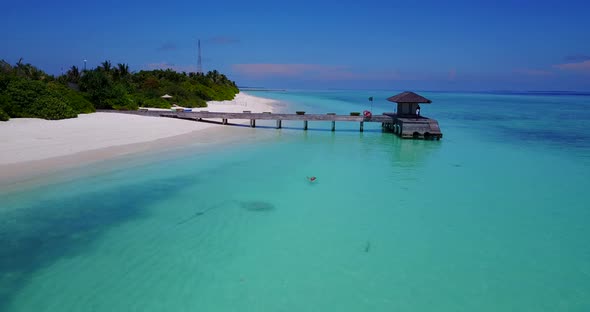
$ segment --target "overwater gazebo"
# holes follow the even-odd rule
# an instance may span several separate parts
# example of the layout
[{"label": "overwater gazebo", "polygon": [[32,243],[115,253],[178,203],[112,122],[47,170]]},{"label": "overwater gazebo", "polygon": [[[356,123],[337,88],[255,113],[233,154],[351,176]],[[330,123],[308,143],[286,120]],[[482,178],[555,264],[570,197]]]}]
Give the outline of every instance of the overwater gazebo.
[{"label": "overwater gazebo", "polygon": [[388,98],[387,99],[388,101],[397,103],[397,116],[417,116],[416,111],[420,103],[421,104],[428,104],[432,103],[432,101],[422,96],[410,91],[406,91]]},{"label": "overwater gazebo", "polygon": [[407,91],[388,98],[386,100],[397,103],[397,113],[384,113],[384,115],[392,116],[392,120],[383,123],[383,128],[391,131],[403,138],[426,139],[438,139],[442,138],[442,133],[436,120],[419,115],[417,111],[419,104],[430,104],[432,101],[413,92]]}]

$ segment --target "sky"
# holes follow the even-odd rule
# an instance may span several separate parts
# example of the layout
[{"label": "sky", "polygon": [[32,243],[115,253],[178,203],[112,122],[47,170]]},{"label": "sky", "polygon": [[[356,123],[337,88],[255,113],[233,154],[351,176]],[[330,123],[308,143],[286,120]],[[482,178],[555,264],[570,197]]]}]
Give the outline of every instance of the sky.
[{"label": "sky", "polygon": [[85,58],[89,69],[105,60],[128,64],[133,71],[166,68],[182,71],[197,71],[197,39],[201,41],[203,70],[219,70],[241,86],[294,89],[370,89],[462,91],[527,90],[552,91],[590,91],[590,1],[369,1],[308,1],[149,1],[82,1],[41,1],[7,1],[0,6],[0,58],[15,64],[20,58],[52,74],[60,74],[73,65],[83,68]]}]

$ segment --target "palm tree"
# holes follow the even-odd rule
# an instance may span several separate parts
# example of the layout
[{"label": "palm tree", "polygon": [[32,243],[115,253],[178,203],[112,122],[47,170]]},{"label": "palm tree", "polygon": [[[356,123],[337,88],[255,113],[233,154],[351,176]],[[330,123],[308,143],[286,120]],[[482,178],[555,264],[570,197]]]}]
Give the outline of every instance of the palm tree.
[{"label": "palm tree", "polygon": [[117,70],[119,74],[120,77],[123,78],[127,77],[129,74],[129,67],[127,64],[119,63],[117,65]]},{"label": "palm tree", "polygon": [[101,69],[108,73],[110,73],[112,68],[112,64],[109,60],[105,60],[105,61],[101,63],[102,68]]},{"label": "palm tree", "polygon": [[13,69],[13,68],[9,63],[2,59],[1,61],[0,59],[0,73],[7,74],[7,75],[12,73]]},{"label": "palm tree", "polygon": [[15,63],[14,69],[17,76],[26,76],[26,70],[27,72],[26,64],[23,63],[23,59],[22,56],[16,64]]},{"label": "palm tree", "polygon": [[129,76],[129,68],[127,64],[119,63],[118,62],[117,67],[114,68],[112,72],[112,75],[115,80],[126,80]]},{"label": "palm tree", "polygon": [[46,74],[42,71],[35,67],[29,63],[23,63],[23,58],[20,58],[16,65],[15,65],[14,69],[17,76],[23,77],[34,80],[43,80],[46,78]]},{"label": "palm tree", "polygon": [[79,69],[75,66],[72,66],[67,72],[66,74],[68,83],[69,82],[76,83],[78,83],[80,79],[80,73]]},{"label": "palm tree", "polygon": [[222,81],[222,75],[216,70],[212,70],[214,71],[209,71],[207,74],[207,78],[209,78],[213,83],[217,84]]}]

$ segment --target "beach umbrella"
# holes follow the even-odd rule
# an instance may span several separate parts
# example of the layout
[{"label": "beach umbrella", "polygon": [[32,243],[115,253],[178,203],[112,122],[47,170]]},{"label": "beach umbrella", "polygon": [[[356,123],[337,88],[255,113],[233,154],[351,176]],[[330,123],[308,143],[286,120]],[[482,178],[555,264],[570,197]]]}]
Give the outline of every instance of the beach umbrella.
[{"label": "beach umbrella", "polygon": [[160,97],[166,99],[168,99],[172,98],[172,96],[167,94],[164,95]]}]

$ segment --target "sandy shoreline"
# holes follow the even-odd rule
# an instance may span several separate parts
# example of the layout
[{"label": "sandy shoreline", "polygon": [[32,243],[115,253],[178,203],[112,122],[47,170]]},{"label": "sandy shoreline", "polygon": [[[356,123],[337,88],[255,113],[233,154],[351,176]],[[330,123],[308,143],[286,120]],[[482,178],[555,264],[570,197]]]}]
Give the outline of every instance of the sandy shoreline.
[{"label": "sandy shoreline", "polygon": [[[28,180],[34,177],[103,160],[134,154],[168,149],[184,145],[204,147],[240,140],[254,135],[253,129],[223,126],[218,124],[124,114],[102,113],[79,115],[79,118],[53,121],[26,118],[0,122],[0,183],[0,187]],[[208,102],[208,107],[194,110],[203,110],[227,112],[241,112],[246,109],[255,112],[273,112],[276,101],[240,93],[233,101]]]}]

